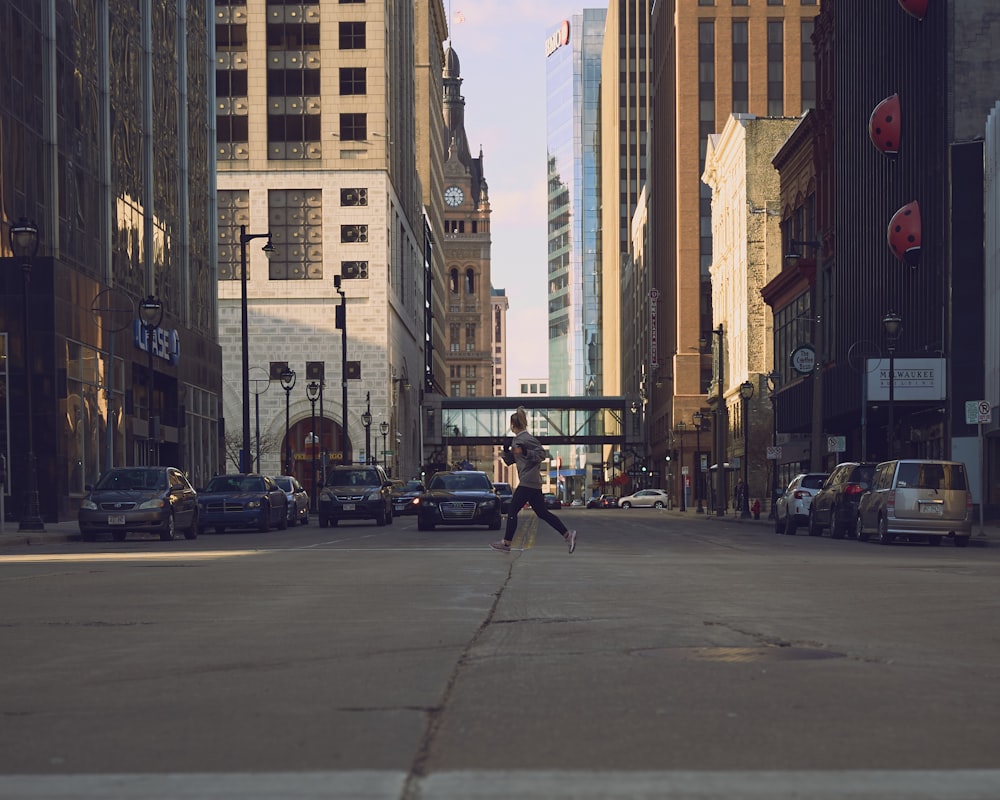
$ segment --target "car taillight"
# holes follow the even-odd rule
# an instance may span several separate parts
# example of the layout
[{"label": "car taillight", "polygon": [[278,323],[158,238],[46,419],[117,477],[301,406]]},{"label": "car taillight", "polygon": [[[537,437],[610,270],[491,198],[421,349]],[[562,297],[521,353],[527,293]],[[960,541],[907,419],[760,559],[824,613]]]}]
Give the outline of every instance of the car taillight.
[{"label": "car taillight", "polygon": [[887,495],[887,511],[890,515],[894,515],[895,495],[895,490],[890,490]]},{"label": "car taillight", "polygon": [[967,518],[972,518],[973,510],[973,500],[971,492],[967,491],[966,496],[966,514]]},{"label": "car taillight", "polygon": [[846,486],[844,492],[847,495],[861,495],[864,491],[860,484],[852,483]]},{"label": "car taillight", "polygon": [[794,493],[794,499],[802,499],[810,496],[808,492],[801,490],[796,490]]}]

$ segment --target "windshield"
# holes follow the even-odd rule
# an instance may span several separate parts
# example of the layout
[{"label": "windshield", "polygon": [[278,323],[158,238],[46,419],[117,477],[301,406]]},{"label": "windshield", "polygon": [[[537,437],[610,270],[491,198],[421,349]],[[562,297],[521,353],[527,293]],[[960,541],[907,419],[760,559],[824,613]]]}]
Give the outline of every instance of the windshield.
[{"label": "windshield", "polygon": [[232,475],[230,476],[217,476],[211,479],[206,489],[207,492],[220,492],[227,493],[264,491],[266,487],[263,478],[259,477],[251,477],[239,475]]},{"label": "windshield", "polygon": [[438,474],[432,480],[430,488],[451,491],[492,491],[492,485],[488,478],[485,474]]},{"label": "windshield", "polygon": [[358,486],[363,487],[376,487],[382,484],[377,471],[372,469],[360,469],[358,470],[345,470],[335,471],[330,474],[327,479],[326,485],[336,487]]},{"label": "windshield", "polygon": [[165,471],[161,469],[137,468],[114,469],[102,476],[95,487],[99,490],[115,490],[120,491],[143,490],[161,490],[166,488],[167,484]]},{"label": "windshield", "polygon": [[279,488],[286,492],[292,492],[293,488],[291,482],[292,481],[288,478],[279,477],[274,479]]}]

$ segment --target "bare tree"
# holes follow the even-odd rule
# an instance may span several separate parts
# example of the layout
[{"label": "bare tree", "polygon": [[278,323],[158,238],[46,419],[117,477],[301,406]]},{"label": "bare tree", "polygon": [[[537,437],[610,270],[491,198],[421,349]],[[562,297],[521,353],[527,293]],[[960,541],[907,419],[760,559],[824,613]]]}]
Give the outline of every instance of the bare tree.
[{"label": "bare tree", "polygon": [[[242,434],[226,432],[225,439],[226,462],[234,467],[234,471],[238,471],[240,467],[240,452],[242,448]],[[262,458],[279,450],[280,443],[276,437],[264,434],[259,439],[259,452]],[[250,444],[250,453],[252,461],[256,459],[258,451],[258,441],[252,436]]]}]

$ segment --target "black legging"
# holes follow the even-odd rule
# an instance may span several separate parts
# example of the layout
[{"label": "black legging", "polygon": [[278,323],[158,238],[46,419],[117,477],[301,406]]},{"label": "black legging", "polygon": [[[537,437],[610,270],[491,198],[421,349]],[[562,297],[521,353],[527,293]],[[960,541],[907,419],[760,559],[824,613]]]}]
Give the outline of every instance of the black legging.
[{"label": "black legging", "polygon": [[514,490],[507,520],[504,540],[509,543],[513,540],[517,526],[517,514],[525,505],[529,505],[538,517],[546,522],[562,535],[566,534],[568,530],[558,517],[545,506],[544,497],[541,489],[520,485]]}]

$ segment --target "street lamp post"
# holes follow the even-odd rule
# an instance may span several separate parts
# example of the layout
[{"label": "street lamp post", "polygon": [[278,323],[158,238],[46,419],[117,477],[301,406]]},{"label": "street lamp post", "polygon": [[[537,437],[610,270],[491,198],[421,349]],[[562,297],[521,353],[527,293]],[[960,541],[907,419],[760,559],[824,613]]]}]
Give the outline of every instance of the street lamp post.
[{"label": "street lamp post", "polygon": [[890,310],[884,317],[882,321],[887,337],[887,347],[889,354],[888,417],[887,444],[887,459],[894,459],[894,385],[895,381],[894,354],[902,322],[901,316]]},{"label": "street lamp post", "polygon": [[703,514],[704,510],[701,487],[702,479],[700,445],[700,434],[704,417],[701,411],[697,411],[692,415],[696,433],[695,484],[695,489],[697,504],[696,513]]},{"label": "street lamp post", "polygon": [[754,392],[754,384],[748,380],[740,385],[739,393],[742,401],[744,450],[743,455],[743,488],[741,502],[741,518],[746,519],[750,518],[749,497],[749,404]]},{"label": "street lamp post", "polygon": [[387,446],[386,441],[389,430],[389,425],[387,421],[383,420],[378,427],[383,439],[383,448],[382,453],[383,459],[383,465],[385,465],[387,457]]},{"label": "street lamp post", "polygon": [[285,474],[292,475],[292,452],[289,434],[290,422],[290,394],[295,385],[296,379],[296,373],[286,365],[280,376],[280,383],[286,394],[286,414],[285,437]]},{"label": "street lamp post", "polygon": [[256,454],[255,461],[251,463],[252,467],[255,463],[255,471],[260,473],[260,448],[259,401],[260,394],[266,392],[270,384],[270,376],[262,367],[253,367],[254,375],[252,378],[255,408],[255,430]]},{"label": "street lamp post", "polygon": [[715,431],[716,491],[716,516],[724,516],[727,502],[725,470],[725,448],[723,420],[726,409],[725,403],[724,380],[724,366],[723,362],[724,352],[724,329],[721,323],[710,333],[718,339],[717,378],[717,399],[715,411],[716,420]]},{"label": "street lamp post", "polygon": [[274,250],[270,233],[254,234],[247,233],[246,225],[240,225],[240,234],[241,270],[240,274],[241,288],[241,335],[242,357],[242,443],[239,468],[242,473],[248,472],[251,463],[250,452],[250,420],[249,399],[250,389],[248,339],[247,261],[247,243],[253,239],[262,238],[268,239],[262,249],[269,257]]},{"label": "street lamp post", "polygon": [[153,295],[149,295],[139,303],[138,311],[144,330],[148,360],[147,369],[147,463],[151,465],[155,464],[156,443],[153,427],[154,370],[153,363],[153,332],[159,325],[162,320],[163,308],[161,301]]},{"label": "street lamp post", "polygon": [[686,492],[684,468],[684,435],[686,428],[686,424],[682,421],[677,422],[677,430],[680,440],[680,455],[678,469],[680,477],[680,511],[684,513],[687,509],[686,502]]},{"label": "street lamp post", "polygon": [[317,512],[318,492],[317,480],[316,451],[317,439],[315,430],[315,410],[316,402],[320,394],[320,383],[314,380],[309,383],[306,388],[307,399],[311,402],[311,416],[310,447],[312,470],[312,491],[311,495],[312,511]]},{"label": "street lamp post", "polygon": [[771,472],[771,498],[769,514],[769,519],[776,519],[775,504],[778,493],[778,473],[779,461],[777,453],[777,413],[775,399],[781,380],[781,373],[775,370],[767,375],[769,394],[772,410],[772,449],[774,457]]},{"label": "street lamp post", "polygon": [[822,242],[818,240],[799,240],[793,238],[789,240],[789,251],[785,257],[789,259],[803,258],[798,247],[808,247],[814,249],[816,256],[815,282],[813,293],[813,316],[809,319],[814,326],[813,342],[815,354],[815,361],[812,372],[812,405],[810,443],[810,470],[816,472],[823,471],[822,431],[823,427],[823,375],[824,345],[822,312],[826,288],[826,282],[822,260]]},{"label": "street lamp post", "polygon": [[341,330],[342,347],[341,356],[342,404],[342,423],[341,460],[343,464],[349,464],[348,451],[348,399],[347,354],[346,300],[346,294],[342,288],[342,277],[338,274],[334,279],[335,288],[340,297],[340,303],[335,313],[336,326]]},{"label": "street lamp post", "polygon": [[37,254],[39,243],[38,225],[22,216],[18,221],[9,227],[9,242],[14,255],[21,259],[22,273],[22,289],[23,359],[25,374],[25,413],[27,425],[27,491],[18,530],[44,530],[44,523],[41,517],[37,478],[36,460],[34,448],[33,421],[34,409],[32,387],[32,368],[29,296],[30,277],[34,258]]},{"label": "street lamp post", "polygon": [[365,464],[372,464],[372,459],[370,447],[370,437],[372,421],[372,417],[370,409],[370,392],[366,392],[366,411],[362,414],[361,419],[365,432]]}]

